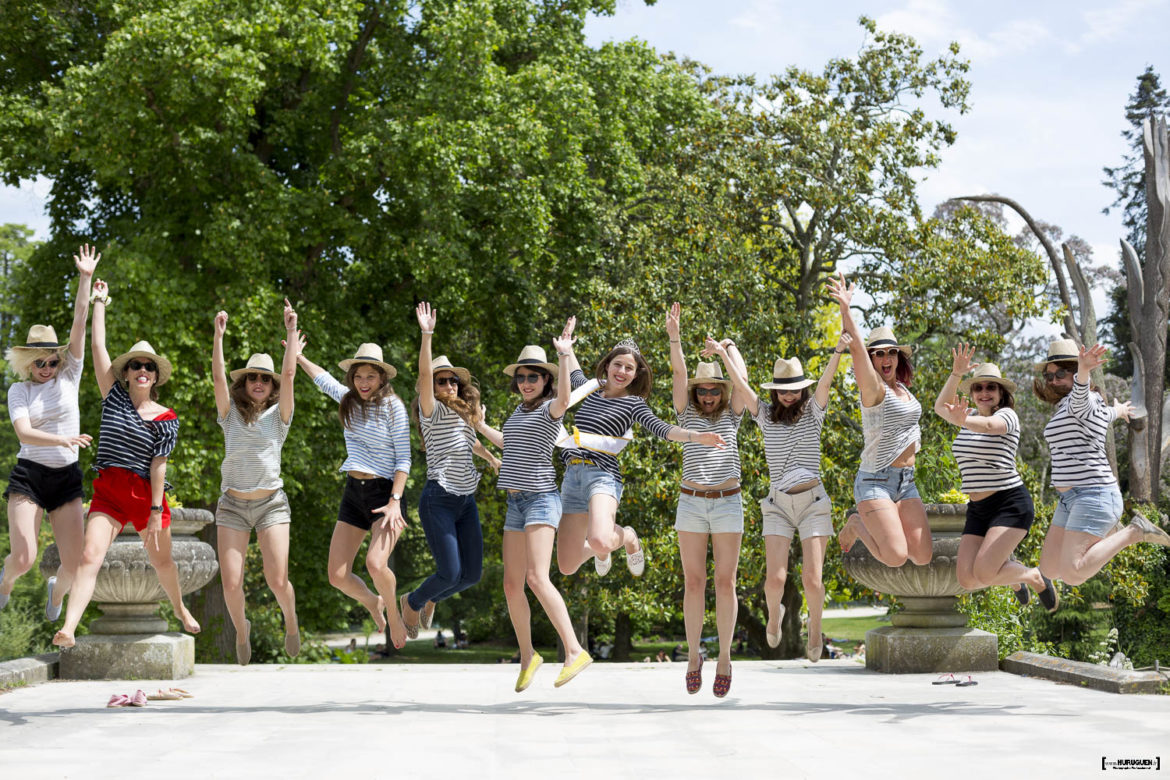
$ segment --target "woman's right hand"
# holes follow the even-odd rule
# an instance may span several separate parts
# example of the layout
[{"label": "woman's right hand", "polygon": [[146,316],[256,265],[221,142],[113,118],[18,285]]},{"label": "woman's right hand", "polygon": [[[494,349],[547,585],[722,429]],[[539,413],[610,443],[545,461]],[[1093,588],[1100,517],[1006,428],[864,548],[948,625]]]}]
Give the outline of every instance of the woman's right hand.
[{"label": "woman's right hand", "polygon": [[81,246],[78,251],[78,254],[73,256],[76,267],[81,275],[92,277],[97,265],[101,258],[101,254],[97,252],[96,247],[92,247],[87,244]]},{"label": "woman's right hand", "polygon": [[678,302],[674,302],[670,307],[667,314],[665,324],[666,330],[671,341],[680,341],[680,327],[681,307]]},{"label": "woman's right hand", "polygon": [[75,436],[61,436],[62,440],[60,446],[72,449],[73,447],[85,448],[92,444],[92,436],[85,434],[79,434]]},{"label": "woman's right hand", "polygon": [[[303,354],[305,345],[307,344],[307,338],[302,331],[297,331],[295,348],[298,361],[305,356]],[[287,339],[282,339],[281,345],[287,349],[288,346]]]},{"label": "woman's right hand", "polygon": [[215,315],[214,322],[214,334],[216,339],[221,339],[225,333],[228,316],[227,312],[221,310]]},{"label": "woman's right hand", "polygon": [[419,303],[416,308],[416,315],[420,329],[424,333],[433,333],[437,320],[437,310],[434,310],[429,303],[424,301]]},{"label": "woman's right hand", "polygon": [[856,290],[856,284],[847,282],[842,271],[838,271],[838,276],[828,278],[827,284],[829,295],[842,306],[848,307]]},{"label": "woman's right hand", "polygon": [[726,349],[728,345],[724,342],[730,343],[729,340],[719,341],[710,336],[706,336],[704,348],[701,353],[701,357],[709,357],[717,354],[726,359],[727,353]]},{"label": "woman's right hand", "polygon": [[961,378],[981,364],[971,362],[974,352],[974,347],[963,342],[958,348],[952,348],[953,360],[952,373]]}]

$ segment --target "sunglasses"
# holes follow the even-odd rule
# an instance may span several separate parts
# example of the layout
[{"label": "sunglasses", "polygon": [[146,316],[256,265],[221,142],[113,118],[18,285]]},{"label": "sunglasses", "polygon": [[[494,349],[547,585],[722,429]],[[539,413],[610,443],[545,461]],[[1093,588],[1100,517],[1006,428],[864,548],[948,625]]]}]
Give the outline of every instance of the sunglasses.
[{"label": "sunglasses", "polygon": [[883,358],[887,356],[895,356],[901,351],[897,349],[877,349],[875,350],[871,350],[869,354],[873,357],[879,358]]},{"label": "sunglasses", "polygon": [[265,384],[270,384],[273,380],[271,375],[263,373],[250,373],[245,375],[246,382],[259,382]]},{"label": "sunglasses", "polygon": [[37,369],[49,368],[56,368],[60,363],[60,358],[52,358],[46,360],[38,359],[33,362]]},{"label": "sunglasses", "polygon": [[1052,381],[1063,379],[1071,374],[1072,371],[1065,369],[1059,369],[1054,372],[1044,372],[1042,375],[1045,381],[1049,383],[1054,382]]},{"label": "sunglasses", "polygon": [[439,377],[434,380],[436,385],[441,386],[449,385],[458,387],[460,383],[458,377]]},{"label": "sunglasses", "polygon": [[718,388],[705,388],[699,387],[695,389],[696,395],[700,397],[719,396],[722,394],[722,389]]},{"label": "sunglasses", "polygon": [[534,374],[524,374],[516,373],[514,376],[518,384],[529,384],[527,383],[535,384],[539,383],[542,375],[533,373]]},{"label": "sunglasses", "polygon": [[972,384],[969,391],[977,393],[991,390],[998,387],[998,383],[984,383]]},{"label": "sunglasses", "polygon": [[775,392],[779,395],[785,395],[783,396],[792,395],[799,395],[801,391],[796,389],[777,389]]},{"label": "sunglasses", "polygon": [[158,369],[156,363],[152,361],[143,362],[136,359],[133,359],[128,362],[128,368],[135,371],[144,369],[149,372],[157,373]]}]

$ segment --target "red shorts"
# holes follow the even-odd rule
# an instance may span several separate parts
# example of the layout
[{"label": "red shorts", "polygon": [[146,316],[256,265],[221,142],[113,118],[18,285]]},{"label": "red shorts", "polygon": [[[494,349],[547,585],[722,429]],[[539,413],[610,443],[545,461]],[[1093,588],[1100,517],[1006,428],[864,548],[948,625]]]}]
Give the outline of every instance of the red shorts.
[{"label": "red shorts", "polygon": [[[131,523],[139,533],[145,530],[150,518],[152,502],[152,492],[150,482],[132,471],[117,467],[106,467],[100,471],[93,484],[93,492],[89,512],[105,514],[121,524],[123,528],[127,523]],[[162,528],[169,528],[171,519],[171,512],[164,494],[162,516]]]}]

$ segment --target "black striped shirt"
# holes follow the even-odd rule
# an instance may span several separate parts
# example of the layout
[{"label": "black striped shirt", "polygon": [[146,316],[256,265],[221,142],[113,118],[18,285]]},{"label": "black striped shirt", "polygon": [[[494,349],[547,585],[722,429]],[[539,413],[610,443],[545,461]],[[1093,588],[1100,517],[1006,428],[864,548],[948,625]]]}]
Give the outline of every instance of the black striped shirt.
[{"label": "black striped shirt", "polygon": [[553,458],[555,444],[561,429],[561,418],[552,418],[550,410],[551,398],[532,411],[519,404],[503,426],[503,451],[497,484],[498,488],[536,492],[555,492],[557,488]]},{"label": "black striped shirt", "polygon": [[[961,490],[968,493],[1008,489],[1023,484],[1015,459],[1020,437],[1020,427],[1018,417],[1012,408],[1000,408],[991,417],[1004,419],[1008,429],[1004,434],[978,433],[962,427],[952,444],[952,451],[961,473]],[[968,416],[979,416],[975,412]]]},{"label": "black striped shirt", "polygon": [[769,469],[771,491],[784,491],[796,485],[820,478],[821,456],[821,435],[826,409],[819,406],[814,396],[808,400],[799,419],[795,423],[773,422],[771,418],[772,403],[760,400],[755,421],[763,433],[766,459]]},{"label": "black striped shirt", "polygon": [[718,418],[712,419],[699,413],[693,403],[689,403],[683,412],[677,415],[680,427],[701,432],[713,432],[722,436],[727,446],[722,449],[693,442],[683,442],[683,460],[682,479],[694,484],[709,486],[719,485],[731,479],[740,480],[741,468],[737,436],[742,420],[742,415],[737,415],[729,408],[724,409]]},{"label": "black striped shirt", "polygon": [[480,476],[473,463],[473,447],[476,441],[475,431],[460,415],[435,398],[431,417],[425,417],[419,412],[420,429],[424,443],[427,465],[427,480],[436,481],[448,493],[456,495],[472,495],[476,490]]},{"label": "black striped shirt", "polygon": [[1044,435],[1050,449],[1051,461],[1051,485],[1061,487],[1073,487],[1112,484],[1116,482],[1105,452],[1105,441],[1107,430],[1116,417],[1113,408],[1106,403],[1099,393],[1091,392],[1088,384],[1081,384],[1074,379],[1073,390],[1058,403],[1055,413],[1044,429]]},{"label": "black striped shirt", "polygon": [[152,420],[144,420],[133,405],[130,395],[121,382],[115,381],[111,389],[102,402],[102,413],[95,467],[98,471],[110,467],[120,467],[131,471],[149,481],[151,460],[156,457],[168,457],[175,446],[180,423],[173,409],[168,409]]}]

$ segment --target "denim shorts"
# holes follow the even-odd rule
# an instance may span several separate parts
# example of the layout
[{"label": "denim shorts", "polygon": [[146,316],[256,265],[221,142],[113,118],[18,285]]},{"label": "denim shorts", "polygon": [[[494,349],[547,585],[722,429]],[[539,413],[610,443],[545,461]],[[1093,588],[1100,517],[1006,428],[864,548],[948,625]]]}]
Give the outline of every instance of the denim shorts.
[{"label": "denim shorts", "polygon": [[761,503],[763,535],[777,535],[792,539],[798,531],[802,540],[820,536],[832,536],[831,502],[823,485],[819,484],[813,488],[793,495],[782,491],[773,491]]},{"label": "denim shorts", "polygon": [[562,501],[559,492],[508,491],[507,500],[507,509],[503,530],[522,532],[530,525],[544,525],[558,528],[562,513]]},{"label": "denim shorts", "polygon": [[620,503],[623,487],[622,483],[614,476],[595,465],[584,463],[578,464],[574,463],[567,466],[562,480],[561,493],[564,514],[584,514],[588,512],[590,499],[595,495],[608,495],[613,497]]},{"label": "denim shorts", "polygon": [[891,466],[875,472],[859,471],[855,479],[853,489],[855,502],[878,499],[887,499],[896,503],[904,500],[920,498],[914,480],[914,467],[895,467]]},{"label": "denim shorts", "polygon": [[271,526],[291,523],[291,515],[289,503],[286,495],[281,488],[268,496],[256,499],[241,499],[226,493],[221,495],[215,514],[215,525],[249,533],[254,529],[258,532]]},{"label": "denim shorts", "polygon": [[743,534],[744,517],[741,493],[717,498],[707,498],[680,493],[678,500],[674,527],[676,531],[714,534],[725,533]]},{"label": "denim shorts", "polygon": [[1103,538],[1120,519],[1123,509],[1123,499],[1117,484],[1073,487],[1061,494],[1051,522],[1051,527],[1060,527],[1068,531],[1082,532]]}]

